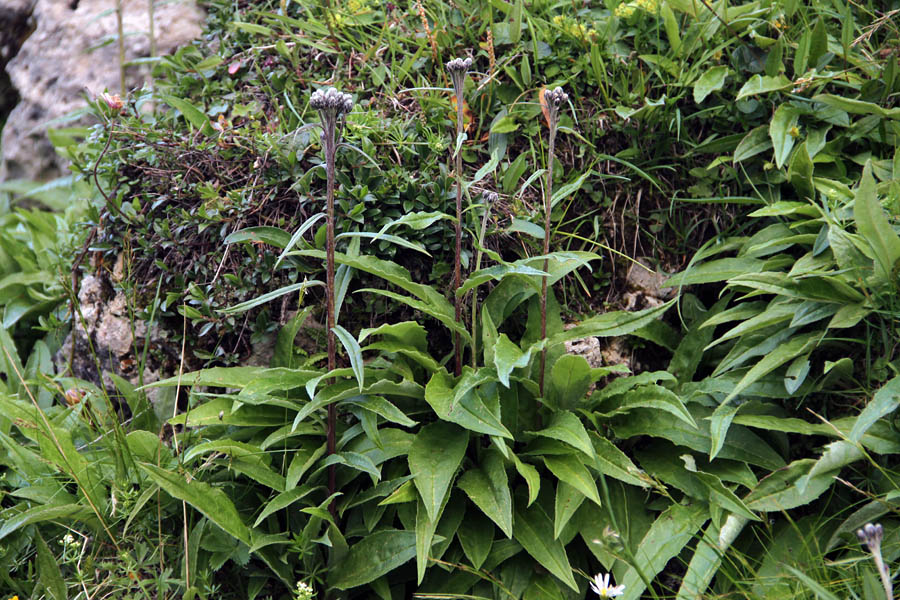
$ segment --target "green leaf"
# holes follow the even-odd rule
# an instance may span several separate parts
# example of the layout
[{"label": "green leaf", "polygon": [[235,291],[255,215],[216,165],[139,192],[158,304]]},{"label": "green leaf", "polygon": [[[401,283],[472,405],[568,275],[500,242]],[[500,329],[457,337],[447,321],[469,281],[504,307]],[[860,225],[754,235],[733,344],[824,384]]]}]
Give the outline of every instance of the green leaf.
[{"label": "green leaf", "polygon": [[[416,549],[416,535],[414,531],[391,530],[380,530],[362,538],[363,539],[352,547],[344,560],[330,569],[328,582],[329,586],[343,590],[363,585],[369,583],[401,566],[415,557]],[[434,542],[439,541],[435,537]]]},{"label": "green leaf", "polygon": [[[694,503],[687,506],[675,504],[666,509],[657,519],[641,541],[634,553],[636,561],[644,576],[651,580],[664,569],[669,560],[678,555],[693,538],[698,530],[708,518],[708,508],[702,503]],[[634,566],[630,566],[619,582],[625,586],[623,600],[638,600],[646,588],[642,578]]]},{"label": "green leaf", "polygon": [[304,485],[280,493],[274,498],[266,502],[264,509],[254,523],[254,527],[258,526],[270,515],[278,511],[287,507],[303,498],[317,488],[308,485]]},{"label": "green leaf", "polygon": [[787,159],[794,145],[795,139],[791,130],[796,127],[799,120],[799,110],[793,106],[786,104],[782,104],[776,110],[770,122],[769,129],[769,133],[775,153],[775,161],[778,168],[782,167]]},{"label": "green leaf", "polygon": [[737,95],[736,100],[740,100],[749,96],[783,90],[793,86],[793,82],[782,74],[774,77],[764,76],[758,74],[753,76],[742,86]]},{"label": "green leaf", "polygon": [[35,566],[40,583],[44,590],[47,596],[53,600],[68,600],[66,583],[61,574],[58,562],[44,540],[40,533],[36,533],[34,538],[36,550],[36,557]]},{"label": "green leaf", "polygon": [[768,512],[780,512],[808,504],[818,498],[834,484],[834,471],[823,472],[812,478],[807,477],[817,461],[813,459],[802,459],[793,462],[785,468],[777,470],[762,480],[759,485],[743,498],[743,502],[750,510]]},{"label": "green leaf", "polygon": [[[509,377],[513,370],[517,368],[525,368],[530,364],[533,351],[538,351],[544,347],[545,343],[531,345],[526,352],[522,352],[518,346],[510,340],[505,333],[501,333],[494,345],[493,354],[493,363],[497,371],[497,376],[500,382],[506,387],[510,388]],[[489,311],[483,311],[483,319],[489,319]]]},{"label": "green leaf", "polygon": [[635,312],[621,311],[611,311],[588,319],[571,328],[552,336],[548,342],[548,347],[576,339],[580,339],[591,336],[604,337],[612,337],[625,335],[643,327],[662,316],[668,309],[674,305],[676,298],[658,306]]},{"label": "green leaf", "polygon": [[202,132],[205,136],[209,137],[214,135],[215,131],[210,124],[209,119],[206,114],[187,101],[170,95],[161,94],[160,99],[180,112],[190,124]]},{"label": "green leaf", "polygon": [[561,480],[557,482],[555,501],[554,514],[554,539],[559,539],[561,533],[586,498],[578,489]]},{"label": "green leaf", "polygon": [[512,537],[513,530],[512,513],[512,504],[507,477],[502,458],[497,450],[485,453],[481,466],[467,471],[459,478],[457,485],[483,513],[495,523],[507,537]]},{"label": "green leaf", "polygon": [[593,172],[589,170],[581,175],[579,178],[572,182],[564,185],[554,192],[551,199],[551,207],[554,207],[557,203],[580,189],[584,182]]},{"label": "green leaf", "polygon": [[539,504],[526,508],[521,501],[516,501],[514,537],[531,556],[552,574],[574,591],[578,591],[566,553],[565,548],[560,540],[553,539],[553,525],[549,518]]},{"label": "green leaf", "polygon": [[876,271],[882,280],[896,282],[896,273],[895,268],[900,257],[900,238],[891,226],[877,198],[875,181],[872,175],[872,169],[871,162],[867,162],[864,168],[860,184],[855,194],[854,207],[854,216],[859,233],[873,249],[875,256]]},{"label": "green leaf", "polygon": [[567,411],[557,411],[552,414],[550,424],[543,430],[528,433],[561,441],[584,453],[587,457],[594,458],[594,447],[588,434],[580,420],[574,413]]},{"label": "green leaf", "polygon": [[[659,411],[639,409],[614,420],[613,429],[619,438],[629,438],[638,435],[647,435],[667,439],[678,445],[684,446],[709,455],[712,446],[709,421],[704,418],[711,414],[711,410],[690,404],[689,411],[697,424],[696,429],[681,421],[673,419],[666,414]],[[762,467],[771,471],[784,467],[784,460],[765,442],[746,428],[733,425],[730,429],[718,457],[737,460]]]},{"label": "green leaf", "polygon": [[667,412],[681,420],[689,426],[696,427],[696,423],[680,398],[672,391],[657,384],[639,386],[629,391],[614,400],[616,407],[614,411],[605,414],[605,416],[612,416],[626,413],[636,408],[650,408]]},{"label": "green leaf", "polygon": [[696,104],[702,103],[711,93],[722,89],[729,70],[727,66],[716,66],[705,71],[694,84],[693,89],[693,98]]},{"label": "green leaf", "polygon": [[363,361],[361,351],[359,344],[348,331],[338,324],[332,330],[340,341],[348,355],[349,360],[358,384],[358,388],[361,394],[364,384],[364,374]]},{"label": "green leaf", "polygon": [[567,455],[543,456],[544,461],[549,470],[559,479],[571,485],[600,507],[600,499],[594,479],[580,458],[573,454]]},{"label": "green leaf", "polygon": [[530,506],[539,495],[541,478],[537,470],[533,465],[521,461],[515,454],[511,454],[515,468],[519,474],[525,479],[528,489],[528,500],[526,506]]},{"label": "green leaf", "polygon": [[753,129],[744,136],[734,151],[733,158],[733,162],[737,163],[767,151],[772,147],[772,140],[766,126],[762,125]]},{"label": "green leaf", "polygon": [[871,400],[857,417],[848,437],[850,441],[856,443],[860,442],[863,436],[872,426],[877,421],[896,410],[900,402],[900,375],[892,379],[879,389]]},{"label": "green leaf", "polygon": [[495,528],[492,523],[479,512],[474,511],[466,515],[456,532],[464,553],[474,568],[479,570],[490,552],[493,542]]},{"label": "green leaf", "polygon": [[140,468],[144,470],[151,479],[171,496],[188,503],[229,534],[246,544],[251,546],[251,531],[243,521],[233,503],[222,490],[215,488],[204,482],[195,479],[188,483],[183,476],[166,470],[148,463],[139,463]]},{"label": "green leaf", "polygon": [[[801,581],[808,589],[814,593],[818,600],[840,600],[837,596],[830,592],[817,582],[811,578],[805,573],[797,569],[790,565],[786,564],[782,566]],[[821,24],[821,19],[819,21]]]},{"label": "green leaf", "polygon": [[216,312],[227,315],[240,314],[276,298],[295,292],[302,294],[307,288],[317,286],[324,286],[324,282],[317,280],[304,280],[304,281],[288,285],[265,293],[246,301],[224,309],[220,309]]},{"label": "green leaf", "polygon": [[490,369],[481,369],[474,371],[465,366],[463,374],[455,387],[451,387],[453,381],[445,369],[435,372],[426,387],[425,399],[441,419],[455,423],[473,432],[513,439],[511,435],[503,425],[498,416],[492,413],[484,403],[478,393],[476,386],[491,382],[496,377]]},{"label": "green leaf", "polygon": [[95,514],[87,507],[77,504],[67,504],[63,505],[39,505],[25,510],[6,519],[0,526],[0,541],[22,527],[30,524],[60,519],[85,521],[93,525],[98,525]]},{"label": "green leaf", "polygon": [[409,450],[408,460],[410,472],[414,477],[415,484],[422,498],[430,520],[436,521],[439,510],[449,491],[450,484],[464,456],[468,443],[468,432],[452,424],[439,422],[422,427]]},{"label": "green leaf", "polygon": [[643,475],[642,471],[634,464],[630,458],[609,440],[593,432],[591,437],[596,455],[594,468],[604,474],[629,484],[643,488],[649,488],[650,484]]},{"label": "green leaf", "polygon": [[799,356],[807,353],[818,344],[822,336],[821,332],[816,331],[805,335],[798,336],[779,346],[754,365],[741,379],[722,402],[726,403],[742,393],[748,387],[775,369]]},{"label": "green leaf", "polygon": [[231,234],[226,237],[223,243],[228,244],[243,242],[255,242],[268,244],[283,249],[288,245],[291,237],[288,233],[279,228],[267,226],[256,226],[242,229]]},{"label": "green leaf", "polygon": [[883,118],[896,119],[900,119],[900,107],[887,109],[878,104],[836,95],[828,94],[818,94],[811,99],[815,102],[819,102],[831,107],[844,111],[851,114],[870,115],[875,115]]},{"label": "green leaf", "polygon": [[549,384],[547,391],[547,400],[550,405],[559,409],[569,410],[579,405],[584,399],[592,383],[591,368],[586,359],[579,355],[566,354],[562,356],[554,363],[550,373]]}]

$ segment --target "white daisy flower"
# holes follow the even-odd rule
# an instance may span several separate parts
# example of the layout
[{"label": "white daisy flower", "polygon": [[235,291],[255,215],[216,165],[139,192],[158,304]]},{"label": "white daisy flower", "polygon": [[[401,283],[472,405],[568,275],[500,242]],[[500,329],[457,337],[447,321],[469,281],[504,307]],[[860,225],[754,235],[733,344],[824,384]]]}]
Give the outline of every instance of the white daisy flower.
[{"label": "white daisy flower", "polygon": [[616,597],[624,594],[625,585],[611,586],[610,583],[610,574],[596,574],[590,584],[591,589],[603,599]]}]

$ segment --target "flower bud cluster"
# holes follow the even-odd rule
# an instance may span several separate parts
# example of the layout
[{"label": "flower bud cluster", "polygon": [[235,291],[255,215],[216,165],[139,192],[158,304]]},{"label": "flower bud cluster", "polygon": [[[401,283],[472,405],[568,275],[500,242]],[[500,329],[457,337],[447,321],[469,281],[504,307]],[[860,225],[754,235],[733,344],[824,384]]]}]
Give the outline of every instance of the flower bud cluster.
[{"label": "flower bud cluster", "polygon": [[473,62],[471,58],[456,58],[446,62],[446,67],[451,76],[455,94],[458,98],[462,96],[465,77]]},{"label": "flower bud cluster", "polygon": [[491,206],[496,203],[499,199],[499,193],[492,191],[484,191],[483,196],[484,200],[487,206]]},{"label": "flower bud cluster", "polygon": [[864,543],[869,549],[869,550],[874,552],[876,548],[880,548],[881,542],[883,538],[883,528],[881,524],[877,524],[867,523],[864,527],[856,532],[860,543]]},{"label": "flower bud cluster", "polygon": [[310,106],[319,111],[331,115],[338,116],[351,112],[353,105],[353,101],[350,94],[343,93],[332,87],[327,88],[314,91],[310,98]]},{"label": "flower bud cluster", "polygon": [[552,90],[548,89],[544,91],[544,99],[548,108],[550,125],[553,130],[558,122],[559,109],[562,104],[568,101],[568,94],[563,91],[561,87],[557,87]]}]

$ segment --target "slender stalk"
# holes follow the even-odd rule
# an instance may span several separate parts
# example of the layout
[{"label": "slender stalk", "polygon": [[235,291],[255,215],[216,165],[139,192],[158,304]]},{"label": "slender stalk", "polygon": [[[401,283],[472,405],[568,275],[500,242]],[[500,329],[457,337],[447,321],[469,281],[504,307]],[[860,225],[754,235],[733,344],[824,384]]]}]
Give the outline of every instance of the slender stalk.
[{"label": "slender stalk", "polygon": [[[325,154],[327,186],[326,209],[327,213],[326,234],[326,295],[328,371],[333,371],[336,367],[336,343],[334,330],[336,323],[334,292],[335,285],[334,250],[335,252],[334,219],[335,158],[341,135],[344,115],[352,109],[352,100],[349,94],[344,94],[333,88],[315,91],[310,98],[310,105],[319,112],[322,129],[322,142]],[[332,455],[336,450],[336,428],[337,414],[335,404],[329,404],[327,412],[327,454]],[[336,474],[335,465],[330,465],[328,478],[329,496],[336,492]],[[336,509],[333,499],[328,509],[335,515]],[[328,382],[334,384],[333,378]]]},{"label": "slender stalk", "polygon": [[[553,166],[555,155],[555,141],[557,130],[560,105],[568,99],[567,94],[558,87],[553,90],[546,90],[543,95],[548,111],[548,125],[549,129],[548,160],[544,199],[544,230],[543,253],[546,257],[549,253],[551,204],[552,200]],[[541,339],[546,339],[546,313],[548,276],[542,276],[541,309]],[[539,382],[540,396],[544,396],[546,357],[546,347],[541,351]],[[549,259],[545,258],[543,266],[544,273],[549,271]]]},{"label": "slender stalk", "polygon": [[[148,25],[149,47],[149,55],[151,59],[156,56],[157,52],[155,33],[155,0],[148,0]],[[151,65],[148,77],[149,88],[152,90],[154,86],[153,70],[152,63]]]},{"label": "slender stalk", "polygon": [[120,93],[126,94],[125,59],[124,32],[123,19],[123,0],[116,0],[115,9],[117,24],[118,52],[120,87]]},{"label": "slender stalk", "polygon": [[[453,287],[455,303],[455,319],[457,323],[462,323],[462,312],[463,298],[456,294],[461,285],[461,236],[463,180],[460,139],[463,134],[463,98],[464,84],[467,73],[472,64],[472,58],[461,59],[457,58],[450,61],[445,66],[450,73],[456,98],[457,117],[456,122],[456,138],[454,142],[455,162],[454,167],[456,179],[456,218]],[[454,332],[455,376],[461,375],[462,363],[462,354],[461,341],[459,332]]]},{"label": "slender stalk", "polygon": [[[484,244],[484,240],[486,233],[486,228],[491,208],[498,198],[498,194],[494,192],[486,192],[483,194],[485,210],[482,219],[481,227],[478,242],[479,247],[476,251],[476,257],[474,271],[479,271],[483,253],[481,249]],[[477,310],[477,295],[473,294],[473,299],[471,309],[471,327],[472,345],[471,343],[472,365],[473,369],[477,368],[476,342]]]}]

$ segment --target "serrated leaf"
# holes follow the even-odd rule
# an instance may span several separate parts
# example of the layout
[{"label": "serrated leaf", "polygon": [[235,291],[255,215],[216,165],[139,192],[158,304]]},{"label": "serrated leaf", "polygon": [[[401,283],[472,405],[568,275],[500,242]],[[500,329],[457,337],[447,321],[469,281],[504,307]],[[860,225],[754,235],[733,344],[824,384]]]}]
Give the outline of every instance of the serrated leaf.
[{"label": "serrated leaf", "polygon": [[416,436],[409,451],[408,460],[410,472],[414,477],[415,485],[421,496],[430,520],[434,522],[449,490],[450,484],[464,456],[468,443],[468,432],[453,424],[438,422],[423,427]]}]

